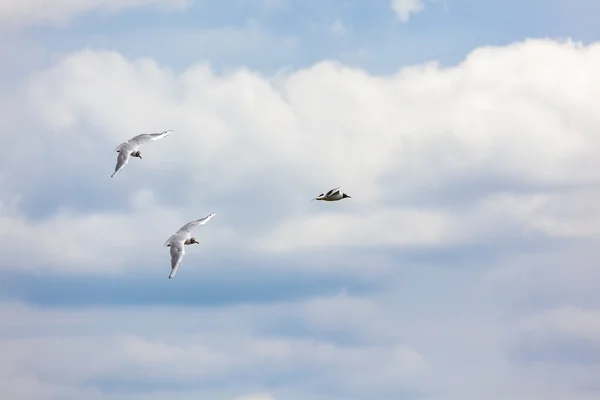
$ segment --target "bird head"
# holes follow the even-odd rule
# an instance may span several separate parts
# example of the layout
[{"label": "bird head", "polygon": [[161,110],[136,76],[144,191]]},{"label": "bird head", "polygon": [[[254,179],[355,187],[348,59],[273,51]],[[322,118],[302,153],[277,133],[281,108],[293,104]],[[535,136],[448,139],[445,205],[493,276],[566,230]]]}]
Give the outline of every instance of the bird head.
[{"label": "bird head", "polygon": [[190,244],[199,244],[199,242],[195,239],[197,238],[192,237],[190,240]]},{"label": "bird head", "polygon": [[142,159],[141,153],[138,149],[138,151],[136,151],[134,156],[139,158]]},{"label": "bird head", "polygon": [[350,198],[352,197],[344,193],[342,198]]}]

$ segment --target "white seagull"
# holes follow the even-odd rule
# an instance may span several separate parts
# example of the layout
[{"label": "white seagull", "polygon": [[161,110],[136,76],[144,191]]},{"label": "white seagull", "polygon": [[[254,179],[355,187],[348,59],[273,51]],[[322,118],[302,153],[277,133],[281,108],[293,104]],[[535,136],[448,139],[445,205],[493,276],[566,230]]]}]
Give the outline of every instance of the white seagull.
[{"label": "white seagull", "polygon": [[323,193],[311,200],[330,201],[336,201],[341,200],[345,198],[350,198],[352,197],[342,192],[339,190],[343,187],[337,187],[339,188],[332,189],[327,192],[328,193]]},{"label": "white seagull", "polygon": [[141,134],[134,137],[116,147],[115,150],[118,154],[115,170],[111,176],[113,177],[128,163],[130,155],[142,159],[140,150],[138,150],[141,145],[152,141],[156,141],[170,135],[173,130],[168,130],[163,132],[157,133]]},{"label": "white seagull", "polygon": [[178,269],[181,264],[184,254],[185,254],[184,245],[199,244],[195,237],[191,236],[192,231],[201,225],[205,224],[217,214],[214,212],[205,217],[188,223],[183,226],[165,242],[164,247],[171,247],[170,251],[171,259],[171,266],[172,270],[169,276],[169,279],[173,278],[177,272]]}]

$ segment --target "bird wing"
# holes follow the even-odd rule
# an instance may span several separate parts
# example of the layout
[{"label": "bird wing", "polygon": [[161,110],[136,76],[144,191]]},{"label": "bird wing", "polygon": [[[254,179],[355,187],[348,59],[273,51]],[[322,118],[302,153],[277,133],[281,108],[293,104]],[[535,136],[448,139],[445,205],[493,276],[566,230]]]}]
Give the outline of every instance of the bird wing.
[{"label": "bird wing", "polygon": [[130,154],[126,151],[120,151],[119,153],[118,151],[117,162],[115,168],[115,170],[111,176],[112,177],[114,177],[120,170],[124,168],[124,167],[128,162]]},{"label": "bird wing", "polygon": [[326,193],[325,197],[328,197],[333,195],[338,192],[339,192],[339,190],[343,187],[337,187],[339,188],[332,189]]},{"label": "bird wing", "polygon": [[176,234],[181,235],[190,235],[193,230],[199,226],[205,224],[217,214],[214,212],[211,213],[205,217],[188,223],[181,227],[176,233]]},{"label": "bird wing", "polygon": [[131,145],[138,146],[152,141],[156,141],[170,135],[173,130],[168,130],[158,133],[140,134],[132,138],[127,142]]},{"label": "bird wing", "polygon": [[164,244],[164,247],[168,247],[169,246],[173,243],[179,241],[185,241],[186,239],[186,237],[176,234],[174,234],[170,236]]},{"label": "bird wing", "polygon": [[171,244],[170,248],[171,262],[171,266],[172,270],[169,276],[169,279],[173,278],[177,272],[177,271],[181,264],[185,253],[183,241],[175,241]]},{"label": "bird wing", "polygon": [[123,150],[127,151],[128,152],[132,152],[135,146],[128,142],[124,142],[115,148],[115,151],[119,152]]}]

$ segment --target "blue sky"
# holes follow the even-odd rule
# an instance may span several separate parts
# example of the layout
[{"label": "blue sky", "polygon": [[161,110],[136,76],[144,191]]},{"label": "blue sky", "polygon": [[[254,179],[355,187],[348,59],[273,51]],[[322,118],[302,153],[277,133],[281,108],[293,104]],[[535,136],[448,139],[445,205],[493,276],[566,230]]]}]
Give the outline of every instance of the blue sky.
[{"label": "blue sky", "polygon": [[[0,198],[0,270],[0,398],[46,399],[385,400],[529,400],[596,399],[600,394],[600,308],[598,259],[600,180],[597,99],[600,95],[600,30],[595,19],[600,3],[582,0],[486,1],[379,1],[205,0],[57,1],[32,4],[14,0],[0,6]],[[194,232],[200,244],[189,246],[176,278],[169,281],[169,253],[162,243],[183,224],[212,212],[217,216]],[[112,180],[117,145],[136,134],[174,129],[173,135],[141,148],[144,159],[134,159]],[[308,200],[340,184],[353,198],[328,204]],[[421,4],[403,19],[395,10]]]},{"label": "blue sky", "polygon": [[364,1],[250,1],[240,0],[223,4],[211,1],[191,2],[186,8],[161,12],[152,7],[127,8],[119,12],[91,11],[78,14],[60,27],[41,25],[8,34],[9,43],[14,40],[17,46],[26,43],[33,48],[41,48],[50,60],[54,52],[65,53],[85,47],[104,48],[120,51],[133,57],[153,57],[159,62],[180,70],[200,60],[208,60],[219,69],[244,65],[271,74],[282,68],[301,68],[324,59],[335,59],[365,68],[374,73],[391,73],[401,66],[435,60],[445,64],[457,64],[472,49],[485,45],[503,45],[530,37],[570,38],[588,43],[596,40],[600,32],[594,18],[600,6],[590,0],[537,0],[525,2],[514,0],[502,2],[455,0],[425,2],[423,11],[412,15],[407,23],[400,21],[386,0]]}]

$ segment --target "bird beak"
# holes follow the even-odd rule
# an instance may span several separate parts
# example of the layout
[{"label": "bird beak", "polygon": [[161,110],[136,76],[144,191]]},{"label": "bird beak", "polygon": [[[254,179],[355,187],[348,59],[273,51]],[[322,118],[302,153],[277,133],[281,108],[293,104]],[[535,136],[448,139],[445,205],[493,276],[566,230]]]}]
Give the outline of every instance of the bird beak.
[{"label": "bird beak", "polygon": [[142,159],[142,157],[143,156],[139,155],[139,158]]}]

